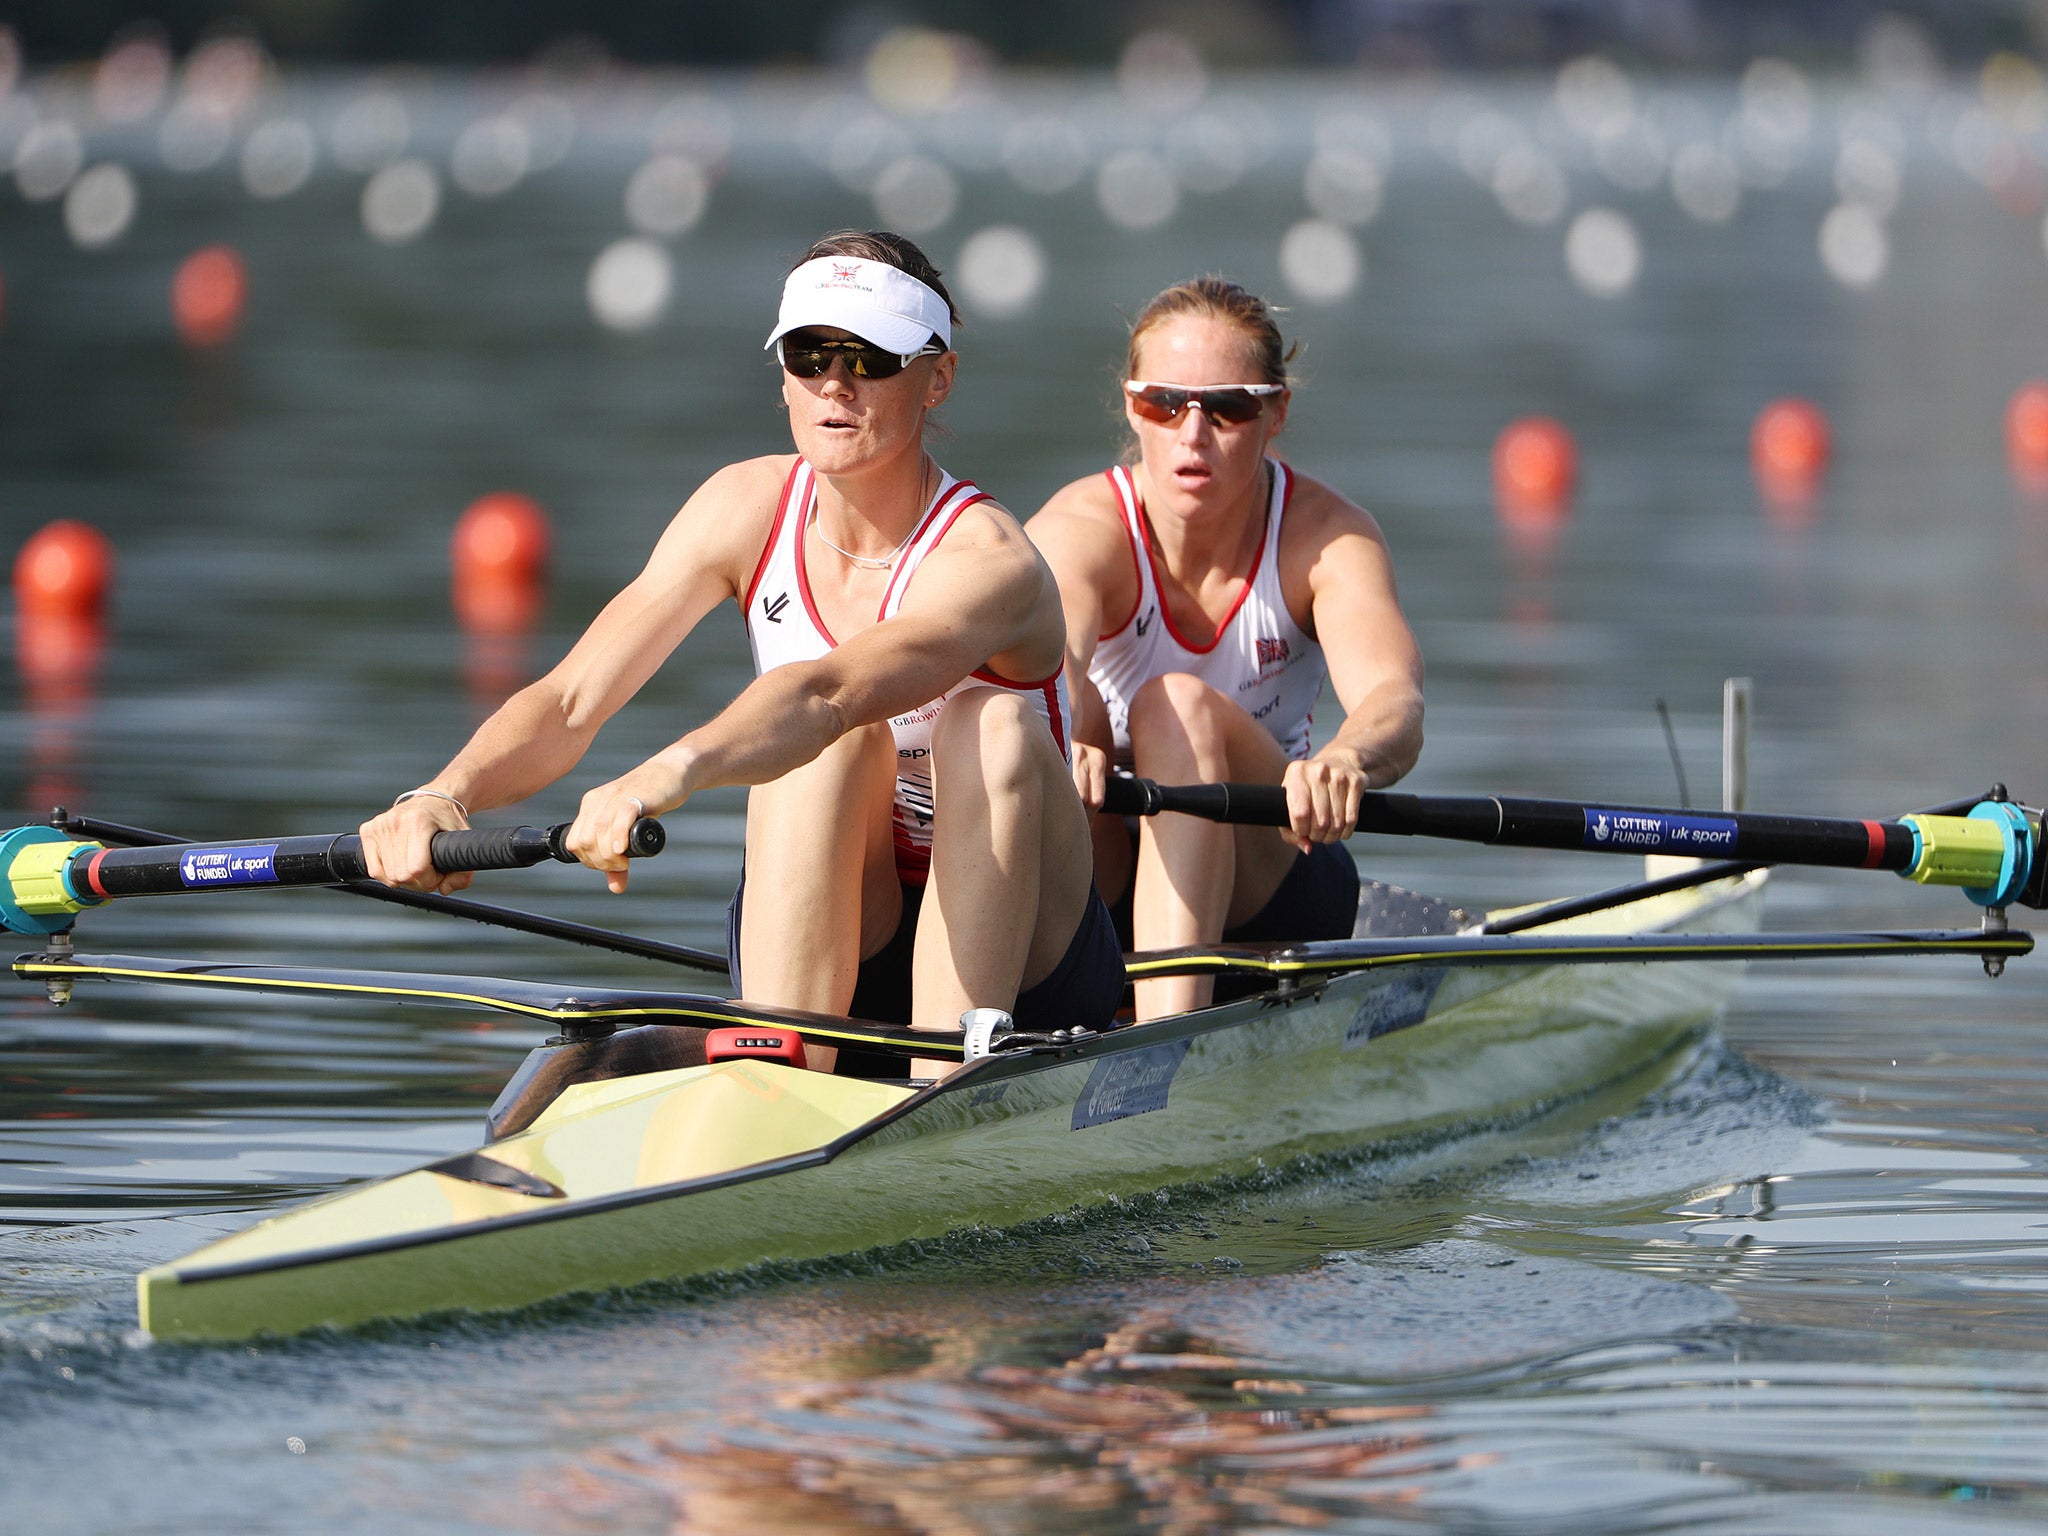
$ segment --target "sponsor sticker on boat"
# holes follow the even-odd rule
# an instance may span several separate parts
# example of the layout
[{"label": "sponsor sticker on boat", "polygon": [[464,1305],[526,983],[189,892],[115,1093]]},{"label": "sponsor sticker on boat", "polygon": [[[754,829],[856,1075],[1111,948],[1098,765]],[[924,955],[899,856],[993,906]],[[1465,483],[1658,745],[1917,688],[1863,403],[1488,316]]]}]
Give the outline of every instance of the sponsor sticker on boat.
[{"label": "sponsor sticker on boat", "polygon": [[1188,1051],[1191,1041],[1183,1038],[1106,1058],[1096,1064],[1074,1106],[1071,1127],[1074,1131],[1166,1108],[1170,1084]]},{"label": "sponsor sticker on boat", "polygon": [[1446,973],[1443,967],[1430,967],[1398,974],[1369,994],[1360,1004],[1346,1028],[1343,1045],[1348,1049],[1384,1035],[1421,1023],[1427,1015],[1431,1002]]},{"label": "sponsor sticker on boat", "polygon": [[274,863],[277,843],[216,848],[192,848],[181,854],[179,867],[180,879],[185,886],[195,888],[257,883],[277,883]]},{"label": "sponsor sticker on boat", "polygon": [[1724,857],[1735,852],[1738,824],[1730,818],[1657,812],[1625,811],[1588,807],[1583,810],[1584,822],[1583,846],[1589,849],[1614,849]]}]

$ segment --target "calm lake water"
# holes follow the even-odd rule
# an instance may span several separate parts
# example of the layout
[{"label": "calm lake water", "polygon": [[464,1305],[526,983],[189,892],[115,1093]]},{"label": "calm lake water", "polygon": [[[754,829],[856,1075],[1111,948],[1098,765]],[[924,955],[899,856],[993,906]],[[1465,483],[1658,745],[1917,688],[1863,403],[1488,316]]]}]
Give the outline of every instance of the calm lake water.
[{"label": "calm lake water", "polygon": [[[92,520],[119,548],[118,595],[90,681],[0,681],[0,798],[24,821],[50,804],[201,837],[341,830],[434,770],[508,683],[543,668],[639,562],[676,504],[717,464],[786,446],[761,345],[783,266],[819,230],[877,218],[864,182],[919,145],[958,198],[928,246],[948,269],[975,230],[1021,226],[1044,257],[1043,289],[1013,318],[973,305],[942,460],[1022,512],[1118,451],[1108,404],[1124,314],[1169,280],[1214,268],[1285,300],[1305,350],[1287,452],[1383,519],[1429,665],[1429,744],[1411,787],[1671,802],[1679,793],[1655,705],[1667,701],[1695,804],[1715,799],[1720,679],[1755,678],[1754,808],[1879,817],[2007,782],[2024,799],[2048,794],[2048,503],[2014,488],[1999,436],[2007,395],[2048,366],[2039,140],[2009,135],[1965,93],[1877,97],[1830,85],[1741,115],[1733,82],[1638,87],[1607,156],[1534,84],[1358,94],[1324,78],[1220,86],[1199,121],[1134,115],[1102,80],[1020,84],[953,118],[895,125],[804,83],[633,81],[559,98],[577,129],[559,161],[489,199],[447,185],[425,233],[388,247],[364,233],[364,176],[332,158],[347,109],[387,86],[410,108],[411,148],[444,173],[461,130],[524,89],[492,78],[296,81],[243,123],[219,166],[165,170],[154,125],[87,132],[87,159],[132,166],[140,211],[103,250],[68,240],[60,204],[0,190],[0,547],[58,516]],[[1753,968],[1720,1036],[1652,1080],[1617,1085],[1542,1120],[899,1251],[473,1318],[228,1349],[156,1348],[134,1333],[133,1273],[293,1201],[473,1145],[483,1109],[539,1031],[448,1014],[87,989],[62,1013],[18,985],[0,994],[0,1527],[31,1531],[1130,1530],[1969,1532],[2048,1526],[2048,968],[1931,960]],[[130,904],[79,924],[89,949],[684,984],[673,972],[317,892]],[[618,901],[574,869],[488,879],[493,899],[711,946],[740,860],[741,800],[720,792],[671,819],[671,849]],[[659,322],[628,334],[595,323],[585,287],[655,130],[731,141],[700,223],[666,239],[674,286]],[[523,641],[466,640],[450,617],[445,541],[462,506],[498,487],[537,496],[558,530],[546,612]],[[703,719],[747,674],[731,612],[713,618],[528,820],[565,818],[577,793]],[[1281,256],[1318,128],[1380,167],[1384,206],[1353,232],[1357,284],[1324,303],[1290,294]],[[1613,861],[1359,840],[1370,873],[1469,903],[1509,903],[1614,883]],[[1007,131],[1048,112],[1096,163],[1152,145],[1188,186],[1164,224],[1134,231],[1105,218],[1093,175],[1038,193],[1005,167]],[[1571,423],[1585,468],[1573,516],[1544,535],[1508,534],[1491,507],[1486,455],[1502,424],[1537,410]],[[1776,927],[1966,925],[1975,908],[1883,875],[1785,871],[1772,887]],[[1760,498],[1746,462],[1751,418],[1789,393],[1830,412],[1837,459],[1819,499],[1791,509]],[[218,239],[245,253],[253,295],[238,339],[200,356],[179,347],[164,302],[178,260]],[[1866,155],[1845,176],[1885,242],[1882,278],[1860,289],[1832,277],[1818,247],[1848,140],[1876,143],[1898,173],[1895,211]],[[320,163],[292,196],[254,200],[237,172],[244,132],[266,116],[310,124]],[[1640,275],[1612,298],[1573,281],[1565,230],[1589,206],[1619,210],[1639,240]],[[1657,157],[1714,143],[1746,179],[1724,222],[1683,212]],[[1517,145],[1562,176],[1562,216],[1519,223],[1487,184]],[[1044,186],[1050,127],[1008,144]],[[535,156],[561,112],[525,104]],[[1121,209],[1159,190],[1133,162]],[[1339,254],[1294,276],[1340,287]],[[77,104],[38,85],[45,117]]]}]

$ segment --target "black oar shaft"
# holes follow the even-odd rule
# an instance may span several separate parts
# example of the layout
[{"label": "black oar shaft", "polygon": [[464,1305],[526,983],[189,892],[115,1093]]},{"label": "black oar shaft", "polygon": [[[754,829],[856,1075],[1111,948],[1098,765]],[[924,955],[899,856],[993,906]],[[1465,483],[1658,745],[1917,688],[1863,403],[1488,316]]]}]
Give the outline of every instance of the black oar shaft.
[{"label": "black oar shaft", "polygon": [[[1916,846],[1913,831],[1902,823],[1590,804],[1515,797],[1429,796],[1390,792],[1366,792],[1356,828],[1363,833],[1419,836],[1512,846],[1625,853],[1665,852],[1717,858],[1739,857],[1746,862],[1902,870],[1912,866]],[[1284,792],[1279,786],[1248,784],[1162,786],[1143,779],[1117,778],[1109,784],[1103,810],[1118,814],[1184,813],[1236,824],[1284,826],[1289,820]]]}]

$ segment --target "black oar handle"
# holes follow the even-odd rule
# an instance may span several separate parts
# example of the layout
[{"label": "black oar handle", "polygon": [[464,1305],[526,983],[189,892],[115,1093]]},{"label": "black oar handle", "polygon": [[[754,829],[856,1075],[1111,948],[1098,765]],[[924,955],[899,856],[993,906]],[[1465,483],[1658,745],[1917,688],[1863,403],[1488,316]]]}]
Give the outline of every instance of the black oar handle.
[{"label": "black oar handle", "polygon": [[[430,856],[436,868],[445,873],[530,867],[547,859],[571,864],[577,860],[563,845],[570,823],[545,828],[525,827],[454,830],[435,833],[430,845]],[[644,817],[637,820],[628,834],[628,858],[648,857],[660,853],[665,846],[665,830],[657,820]],[[360,840],[352,835],[339,841],[355,844],[355,857],[360,860]]]},{"label": "black oar handle", "polygon": [[[329,885],[369,879],[358,833],[213,843],[190,843],[142,847],[80,850],[66,876],[73,891],[88,902],[110,898],[253,886]],[[430,846],[433,865],[443,873],[523,868],[548,860],[576,862],[564,844],[569,822],[546,828],[525,826],[436,832]],[[657,820],[642,817],[629,832],[628,857],[649,857],[665,847],[665,830]]]},{"label": "black oar handle", "polygon": [[1239,783],[1216,783],[1166,787],[1146,778],[1116,775],[1106,783],[1102,811],[1109,814],[1147,816],[1171,811],[1225,823],[1283,827],[1290,823],[1284,790],[1278,785]]}]

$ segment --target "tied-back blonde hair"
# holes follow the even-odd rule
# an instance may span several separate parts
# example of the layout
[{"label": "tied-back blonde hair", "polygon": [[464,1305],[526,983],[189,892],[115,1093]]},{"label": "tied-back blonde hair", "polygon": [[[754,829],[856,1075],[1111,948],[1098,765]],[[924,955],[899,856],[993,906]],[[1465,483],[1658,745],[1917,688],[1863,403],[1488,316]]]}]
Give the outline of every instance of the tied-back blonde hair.
[{"label": "tied-back blonde hair", "polygon": [[1234,326],[1244,338],[1250,360],[1264,383],[1292,385],[1286,366],[1295,357],[1299,345],[1286,343],[1279,330],[1273,307],[1238,284],[1213,273],[1171,286],[1150,299],[1131,325],[1124,375],[1125,380],[1137,378],[1140,343],[1148,332],[1183,315],[1217,318]]}]

